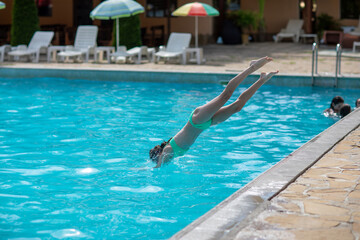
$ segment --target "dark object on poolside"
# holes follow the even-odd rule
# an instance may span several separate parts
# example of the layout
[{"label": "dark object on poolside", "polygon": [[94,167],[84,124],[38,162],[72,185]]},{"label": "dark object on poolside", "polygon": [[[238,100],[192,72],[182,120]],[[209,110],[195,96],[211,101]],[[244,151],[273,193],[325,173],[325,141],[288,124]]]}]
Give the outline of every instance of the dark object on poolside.
[{"label": "dark object on poolside", "polygon": [[233,23],[229,20],[224,20],[222,32],[221,37],[222,35],[223,43],[226,44],[242,44],[241,33],[238,27]]},{"label": "dark object on poolside", "polygon": [[340,109],[340,114],[341,118],[345,117],[347,115],[351,112],[351,108],[349,104],[344,104]]}]

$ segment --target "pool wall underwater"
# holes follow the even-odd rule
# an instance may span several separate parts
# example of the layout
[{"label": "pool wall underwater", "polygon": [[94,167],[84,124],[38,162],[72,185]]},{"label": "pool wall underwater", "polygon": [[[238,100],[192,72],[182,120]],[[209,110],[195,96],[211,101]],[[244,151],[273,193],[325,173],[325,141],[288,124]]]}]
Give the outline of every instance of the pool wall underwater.
[{"label": "pool wall underwater", "polygon": [[[0,76],[4,78],[53,78],[80,79],[94,80],[117,81],[124,81],[137,82],[141,81],[148,82],[163,82],[186,83],[226,83],[237,74],[235,73],[187,72],[182,72],[142,71],[143,70],[136,71],[103,70],[87,69],[35,68],[20,68],[0,67]],[[310,75],[289,75],[279,74],[271,79],[267,84],[278,86],[299,87],[308,87],[312,86],[329,87],[335,87],[335,76],[317,76],[313,81]],[[340,76],[337,80],[337,88],[343,88],[360,89],[360,77],[344,76]],[[260,75],[253,74],[244,80],[243,84],[252,84]]]}]

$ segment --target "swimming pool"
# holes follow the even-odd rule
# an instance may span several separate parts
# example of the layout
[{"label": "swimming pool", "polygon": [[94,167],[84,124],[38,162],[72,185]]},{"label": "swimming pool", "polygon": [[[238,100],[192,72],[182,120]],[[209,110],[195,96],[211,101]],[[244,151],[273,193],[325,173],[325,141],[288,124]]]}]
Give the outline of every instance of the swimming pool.
[{"label": "swimming pool", "polygon": [[[222,91],[223,86],[212,84],[193,84],[106,82],[55,79],[0,79],[1,116],[0,137],[1,141],[0,154],[0,235],[5,238],[61,238],[126,239],[165,239],[184,227],[307,141],[336,121],[322,116],[322,110],[327,107],[333,96],[342,95],[352,106],[358,96],[358,91],[320,88],[293,88],[265,86],[253,97],[243,111],[220,125],[211,128],[202,134],[187,155],[160,169],[151,169],[154,165],[148,159],[148,152],[150,148],[175,134],[185,123],[191,111]],[[232,100],[247,86],[241,86]]]}]

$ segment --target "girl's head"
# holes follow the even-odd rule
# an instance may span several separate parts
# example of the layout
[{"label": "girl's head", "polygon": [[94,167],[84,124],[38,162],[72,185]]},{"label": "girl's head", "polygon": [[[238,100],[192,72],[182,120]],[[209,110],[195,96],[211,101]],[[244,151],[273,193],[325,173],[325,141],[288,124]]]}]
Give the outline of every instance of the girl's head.
[{"label": "girl's head", "polygon": [[334,112],[338,113],[341,107],[344,103],[344,99],[340,96],[337,96],[333,98],[331,103],[330,108],[334,110]]},{"label": "girl's head", "polygon": [[355,107],[358,108],[360,107],[360,98],[358,98],[355,103]]},{"label": "girl's head", "polygon": [[167,141],[162,142],[160,145],[157,145],[149,151],[149,154],[150,158],[152,161],[157,163],[158,160],[165,146],[169,143],[172,138],[171,138]]},{"label": "girl's head", "polygon": [[341,118],[345,117],[347,115],[351,112],[351,108],[349,104],[344,104],[340,109],[340,114]]}]

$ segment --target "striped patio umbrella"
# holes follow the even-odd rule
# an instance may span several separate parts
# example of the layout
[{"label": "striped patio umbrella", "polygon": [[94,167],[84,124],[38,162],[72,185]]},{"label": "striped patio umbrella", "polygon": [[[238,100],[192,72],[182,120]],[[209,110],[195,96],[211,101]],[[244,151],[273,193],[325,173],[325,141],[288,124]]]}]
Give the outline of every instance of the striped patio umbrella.
[{"label": "striped patio umbrella", "polygon": [[218,10],[207,4],[199,2],[193,2],[184,5],[175,10],[172,14],[174,16],[195,16],[195,46],[197,49],[198,45],[198,17],[201,16],[218,16],[219,14]]},{"label": "striped patio umbrella", "polygon": [[4,9],[6,7],[5,3],[4,3],[0,1],[0,9]]},{"label": "striped patio umbrella", "polygon": [[107,20],[112,19],[116,19],[116,44],[118,50],[119,44],[119,18],[128,17],[132,15],[134,15],[139,14],[144,12],[144,8],[138,3],[132,0],[106,0],[98,5],[96,8],[91,11],[90,16],[93,19]]}]

